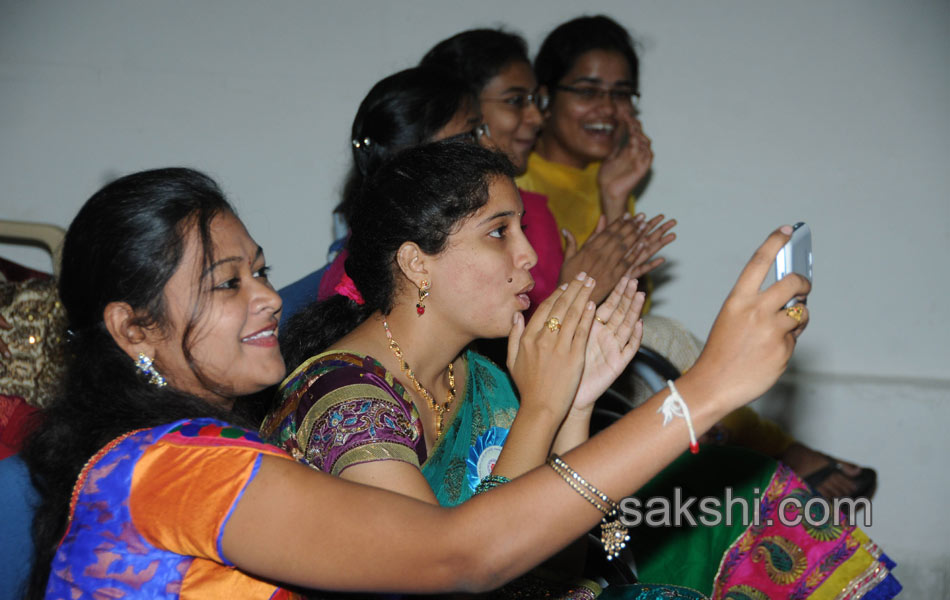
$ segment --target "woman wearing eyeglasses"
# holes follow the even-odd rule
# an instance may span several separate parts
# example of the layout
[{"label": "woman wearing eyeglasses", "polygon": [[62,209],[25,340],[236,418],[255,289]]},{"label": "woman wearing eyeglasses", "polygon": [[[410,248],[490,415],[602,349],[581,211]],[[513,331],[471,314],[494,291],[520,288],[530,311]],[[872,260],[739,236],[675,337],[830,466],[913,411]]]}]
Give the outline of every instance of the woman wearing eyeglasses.
[{"label": "woman wearing eyeglasses", "polygon": [[[518,175],[524,174],[542,127],[541,96],[528,56],[526,42],[517,34],[495,29],[474,29],[461,32],[436,44],[422,59],[421,65],[440,68],[459,75],[473,90],[479,101],[486,134],[481,140],[481,144],[503,151],[511,161]],[[525,208],[523,224],[527,236],[538,256],[538,262],[531,272],[536,284],[530,295],[534,306],[549,295],[559,283],[565,283],[583,270],[599,282],[591,298],[600,303],[623,275],[638,278],[659,265],[663,259],[650,259],[657,251],[675,238],[669,231],[675,222],[660,223],[661,219],[654,219],[648,224],[642,216],[616,222],[607,227],[603,223],[585,246],[579,249],[569,231],[562,231],[548,206],[548,198],[543,194],[520,189]]]},{"label": "woman wearing eyeglasses", "polygon": [[[549,208],[560,226],[571,231],[581,245],[602,214],[609,223],[627,211],[632,215],[635,201],[632,193],[648,173],[654,155],[637,116],[636,102],[639,95],[639,62],[628,32],[606,15],[575,18],[555,28],[544,40],[535,60],[535,71],[540,85],[539,90],[547,99],[544,128],[535,150],[528,160],[527,173],[516,180],[521,188],[547,195]],[[825,498],[854,498],[871,496],[877,483],[875,470],[835,460],[800,443],[774,423],[758,417],[752,409],[745,408],[725,419],[719,436],[787,463]],[[690,368],[702,345],[677,322],[650,314],[645,319],[644,345],[662,353],[681,371]],[[641,287],[649,293],[651,287],[648,279]]]},{"label": "woman wearing eyeglasses", "polygon": [[[519,187],[547,195],[550,208],[560,226],[570,230],[581,245],[602,217],[612,223],[635,210],[633,192],[648,173],[654,156],[637,116],[638,82],[638,60],[627,30],[606,16],[576,18],[555,28],[542,43],[534,64],[540,92],[546,98],[543,129],[534,152],[529,156],[526,174],[516,179]],[[676,564],[691,564],[693,574],[704,570],[698,566],[705,561],[708,572],[715,575],[715,591],[720,592],[739,582],[744,586],[769,570],[756,560],[760,573],[730,571],[729,566],[750,552],[752,535],[761,533],[719,526],[718,542],[730,547],[722,555],[707,543],[700,555],[694,551],[703,528],[691,535],[670,536],[662,528],[639,532],[633,549],[650,549],[638,555],[639,574],[644,581],[666,581],[678,576]],[[800,444],[772,423],[761,419],[750,409],[744,408],[726,417],[722,430],[735,442],[788,461],[796,472],[809,461],[794,458],[828,458]],[[687,468],[677,472],[675,465],[650,485],[649,492],[658,495],[671,494],[677,481],[707,491],[724,485],[735,466],[723,469],[721,465],[706,474]],[[844,476],[872,473],[849,464],[842,473],[832,474],[833,484],[817,490],[827,497],[858,495],[858,486]],[[786,468],[762,463],[760,472],[775,471],[770,480],[756,484],[749,480],[741,487],[749,494],[757,484],[760,490],[771,489],[779,479],[795,476]],[[673,361],[682,371],[691,365],[700,345],[679,344],[691,347],[675,350]],[[654,339],[663,338],[648,316],[645,320],[643,345],[652,347]],[[817,580],[816,572],[785,572],[784,579],[790,587],[810,577]],[[709,582],[679,579],[681,583],[709,592]],[[791,544],[814,559],[822,554],[815,549]],[[780,550],[771,559],[781,556],[794,566],[793,554]],[[795,533],[784,532],[772,535],[783,542]],[[851,557],[857,564],[867,559],[856,554]],[[691,338],[687,332],[671,339]],[[814,590],[815,598],[828,590]],[[663,331],[672,329],[662,319]],[[839,571],[855,570],[852,565]],[[808,596],[799,589],[798,597]]]},{"label": "woman wearing eyeglasses", "polygon": [[636,117],[636,100],[638,96],[638,61],[627,31],[605,16],[576,18],[558,27],[544,41],[535,62],[535,71],[542,95],[547,98],[544,129],[527,165],[527,173],[517,180],[522,188],[547,194],[551,209],[561,226],[569,230],[582,245],[603,213],[609,223],[634,210],[633,190],[649,171],[653,156],[649,141]]}]

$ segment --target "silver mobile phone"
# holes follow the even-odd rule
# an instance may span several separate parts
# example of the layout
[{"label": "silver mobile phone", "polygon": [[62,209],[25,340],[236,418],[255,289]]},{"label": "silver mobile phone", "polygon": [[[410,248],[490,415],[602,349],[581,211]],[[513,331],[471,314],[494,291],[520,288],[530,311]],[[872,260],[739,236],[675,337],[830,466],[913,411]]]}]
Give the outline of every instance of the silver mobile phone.
[{"label": "silver mobile phone", "polygon": [[[778,253],[764,281],[762,289],[764,289],[793,272],[805,277],[809,282],[813,282],[813,261],[811,233],[807,223],[799,222],[793,226],[793,232],[789,240]],[[791,306],[799,302],[793,298],[785,307]]]}]

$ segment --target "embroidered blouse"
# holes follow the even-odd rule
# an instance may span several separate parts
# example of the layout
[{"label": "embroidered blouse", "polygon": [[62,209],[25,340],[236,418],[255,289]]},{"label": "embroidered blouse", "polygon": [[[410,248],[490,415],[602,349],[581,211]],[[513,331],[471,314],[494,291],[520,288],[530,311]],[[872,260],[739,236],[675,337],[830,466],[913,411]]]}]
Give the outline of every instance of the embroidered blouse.
[{"label": "embroidered blouse", "polygon": [[330,352],[315,356],[301,364],[282,384],[279,393],[283,399],[280,408],[266,418],[261,428],[262,437],[286,450],[294,457],[316,469],[338,477],[349,466],[380,460],[399,460],[419,467],[427,457],[419,415],[403,386],[372,357],[346,352]]},{"label": "embroidered blouse", "polygon": [[481,479],[490,473],[517,412],[518,402],[507,376],[487,358],[470,351],[464,354],[468,371],[464,396],[452,408],[447,428],[428,454],[418,413],[406,388],[374,358],[354,353],[333,351],[315,356],[301,364],[281,385],[279,393],[283,400],[279,408],[268,416],[261,428],[262,437],[285,449],[300,461],[316,469],[335,475],[356,464],[381,460],[397,460],[412,464],[422,471],[442,506],[452,506],[468,499]]},{"label": "embroidered blouse", "polygon": [[47,591],[47,598],[244,598],[291,598],[290,593],[236,569],[221,550],[221,536],[236,504],[259,470],[262,455],[289,458],[285,453],[263,442],[255,433],[212,419],[194,419],[132,432],[113,441],[89,461],[75,487],[68,528],[53,561]]}]

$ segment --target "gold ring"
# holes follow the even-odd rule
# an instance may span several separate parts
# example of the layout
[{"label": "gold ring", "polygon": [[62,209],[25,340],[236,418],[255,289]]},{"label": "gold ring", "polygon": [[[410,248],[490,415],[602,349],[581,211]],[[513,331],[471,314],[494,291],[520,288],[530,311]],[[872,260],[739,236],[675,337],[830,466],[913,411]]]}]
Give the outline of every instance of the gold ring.
[{"label": "gold ring", "polygon": [[598,316],[595,315],[595,320],[600,323],[604,325],[608,324],[606,322]]},{"label": "gold ring", "polygon": [[785,309],[785,313],[799,324],[802,321],[804,312],[804,306],[801,304],[797,304],[792,306]]},{"label": "gold ring", "polygon": [[545,323],[545,324],[551,332],[556,333],[561,329],[561,323],[557,317],[550,317]]}]

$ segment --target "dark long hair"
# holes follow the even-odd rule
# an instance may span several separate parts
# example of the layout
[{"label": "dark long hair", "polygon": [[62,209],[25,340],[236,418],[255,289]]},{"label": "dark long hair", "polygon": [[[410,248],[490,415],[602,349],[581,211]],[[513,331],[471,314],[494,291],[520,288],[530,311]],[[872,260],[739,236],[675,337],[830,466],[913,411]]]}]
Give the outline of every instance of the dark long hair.
[{"label": "dark long hair", "polygon": [[281,348],[287,367],[292,369],[348,333],[375,311],[387,314],[392,310],[397,284],[396,252],[407,240],[416,243],[425,254],[436,255],[444,249],[449,236],[461,226],[462,221],[487,203],[490,180],[496,177],[514,177],[515,170],[505,155],[476,145],[457,142],[436,142],[407,149],[398,154],[369,177],[358,200],[352,222],[345,269],[366,301],[362,306],[340,295],[312,304],[292,317],[280,336]]},{"label": "dark long hair", "polygon": [[436,44],[423,58],[419,65],[441,68],[456,74],[469,85],[475,94],[479,94],[489,81],[510,64],[520,62],[530,65],[526,41],[518,35],[498,29],[481,28],[463,31]]},{"label": "dark long hair", "polygon": [[625,58],[628,64],[635,93],[639,93],[639,61],[630,36],[626,29],[609,17],[603,15],[579,17],[559,25],[544,39],[535,59],[534,68],[539,85],[546,87],[550,96],[555,95],[558,83],[573,66],[580,56],[591,50],[604,50],[617,52]]},{"label": "dark long hair", "polygon": [[[28,597],[43,598],[53,554],[65,530],[71,492],[84,463],[108,442],[125,433],[185,418],[209,416],[231,421],[231,415],[195,397],[169,387],[159,388],[149,384],[134,366],[133,360],[115,343],[104,323],[104,311],[109,302],[127,302],[139,316],[137,324],[162,328],[168,324],[163,290],[181,261],[186,237],[197,230],[206,266],[213,259],[209,226],[214,216],[233,210],[214,181],[202,174],[188,169],[172,168],[130,174],[105,186],[85,203],[70,226],[64,242],[59,290],[69,325],[66,375],[62,392],[43,413],[41,425],[22,451],[41,501],[33,522],[35,557]],[[189,360],[190,332],[200,312],[200,295],[182,341],[182,349]]]},{"label": "dark long hair", "polygon": [[351,223],[355,206],[364,180],[384,162],[400,150],[429,141],[462,109],[477,103],[467,85],[448,71],[429,67],[418,67],[404,70],[384,78],[373,86],[361,103],[353,122],[351,134],[353,163],[344,186],[343,197],[335,211],[341,213],[347,223]]}]

